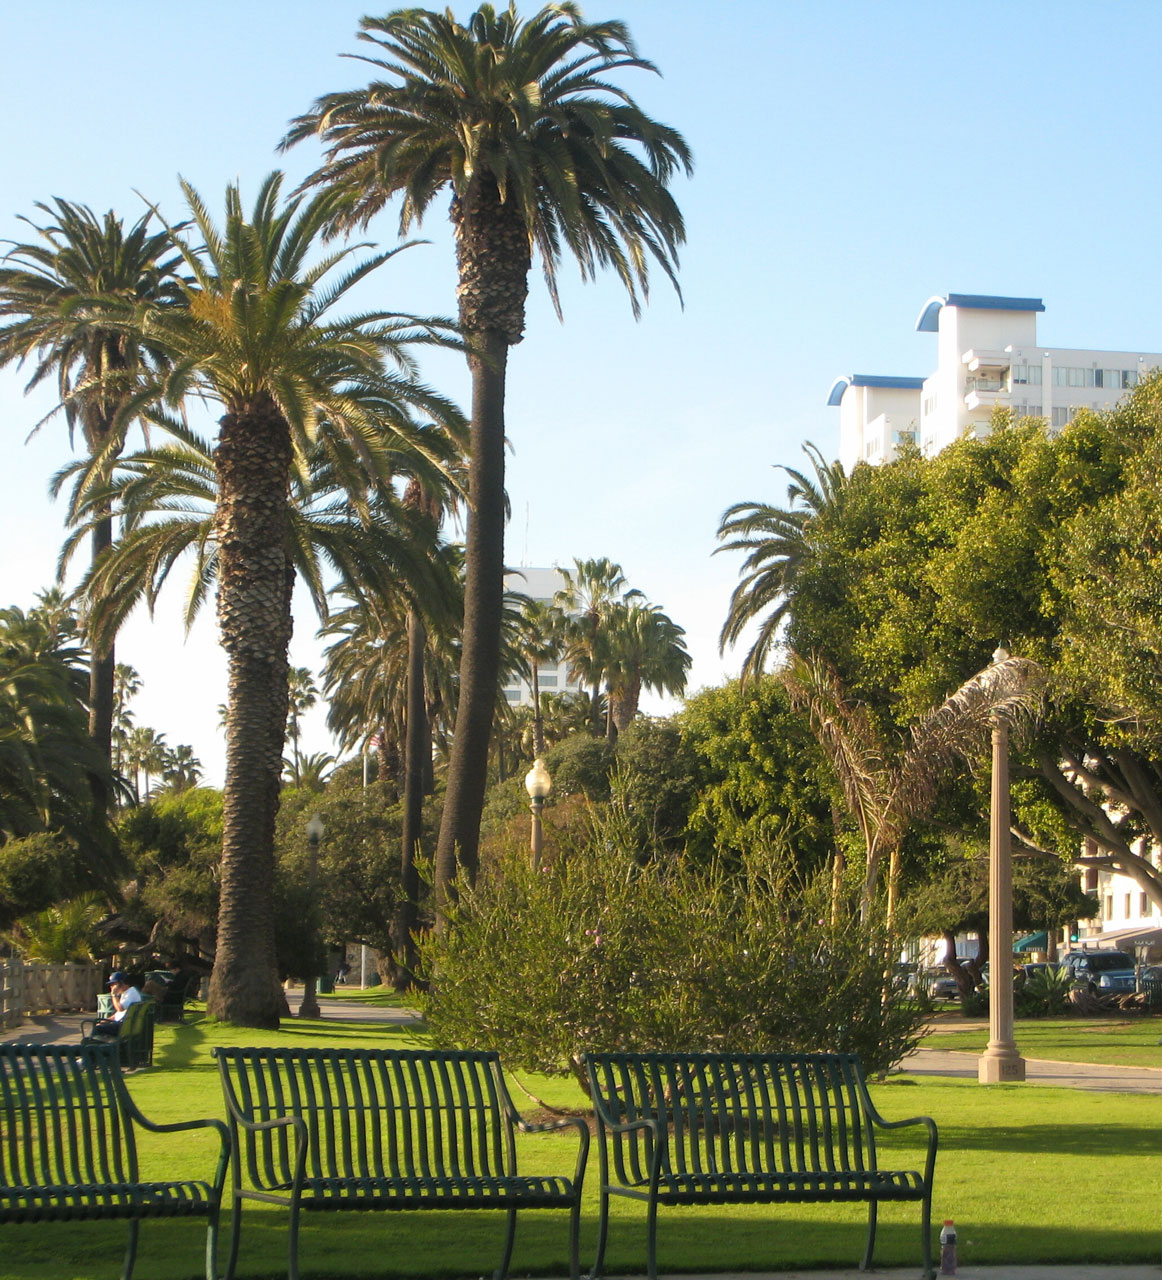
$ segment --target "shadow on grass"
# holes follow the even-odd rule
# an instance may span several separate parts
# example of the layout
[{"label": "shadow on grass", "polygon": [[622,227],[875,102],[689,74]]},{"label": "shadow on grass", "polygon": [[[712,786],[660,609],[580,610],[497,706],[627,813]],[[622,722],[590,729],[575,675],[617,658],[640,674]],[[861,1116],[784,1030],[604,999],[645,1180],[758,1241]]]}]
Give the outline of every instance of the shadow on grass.
[{"label": "shadow on grass", "polygon": [[[299,1235],[303,1280],[361,1280],[365,1277],[474,1277],[491,1273],[500,1259],[504,1213],[494,1211],[306,1215]],[[865,1212],[858,1207],[818,1206],[815,1211],[772,1208],[753,1215],[702,1210],[662,1212],[659,1218],[659,1268],[663,1273],[726,1271],[769,1273],[794,1269],[855,1268],[863,1251]],[[961,1266],[1157,1262],[1157,1232],[1101,1227],[1024,1226],[987,1218],[958,1218]],[[124,1224],[96,1223],[5,1228],[5,1280],[71,1280],[72,1276],[114,1275],[116,1266],[93,1270],[93,1258],[117,1259],[125,1244]],[[168,1220],[143,1224],[139,1274],[152,1280],[190,1280],[200,1274],[205,1229],[196,1223]],[[238,1280],[272,1280],[286,1276],[287,1216],[284,1211],[248,1209],[244,1215]],[[567,1221],[564,1213],[546,1212],[520,1216],[512,1275],[566,1276]],[[606,1261],[608,1274],[644,1275],[646,1222],[641,1212],[612,1220]],[[875,1257],[878,1267],[920,1267],[919,1213],[913,1205],[911,1218],[882,1219]],[[596,1229],[595,1213],[587,1211],[582,1228],[582,1269],[592,1260]]]}]

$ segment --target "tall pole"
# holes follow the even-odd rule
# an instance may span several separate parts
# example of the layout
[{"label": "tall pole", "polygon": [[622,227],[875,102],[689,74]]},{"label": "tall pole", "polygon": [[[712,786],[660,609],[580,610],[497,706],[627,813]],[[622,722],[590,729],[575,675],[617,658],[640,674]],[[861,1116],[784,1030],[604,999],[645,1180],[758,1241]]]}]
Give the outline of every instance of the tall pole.
[{"label": "tall pole", "polygon": [[[1025,1061],[1016,1048],[1014,1034],[1012,943],[1013,919],[1009,768],[1009,725],[1003,715],[997,715],[993,721],[990,838],[989,918],[990,938],[989,1020],[990,1036],[988,1047],[978,1062],[978,1080],[982,1083],[1019,1082],[1026,1079]],[[994,662],[1004,661],[1009,655],[1002,648],[994,652]]]},{"label": "tall pole", "polygon": [[551,790],[552,780],[542,759],[537,757],[525,779],[525,784],[530,800],[530,807],[532,818],[531,826],[530,857],[533,871],[540,865],[543,843],[542,813],[545,799]]}]

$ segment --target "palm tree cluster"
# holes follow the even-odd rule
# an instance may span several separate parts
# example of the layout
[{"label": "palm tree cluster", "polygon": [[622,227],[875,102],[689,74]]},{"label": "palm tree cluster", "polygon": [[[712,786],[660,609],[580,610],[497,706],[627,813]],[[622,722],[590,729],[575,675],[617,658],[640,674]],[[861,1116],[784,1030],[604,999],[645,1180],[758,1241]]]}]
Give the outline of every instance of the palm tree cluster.
[{"label": "palm tree cluster", "polygon": [[[153,208],[132,225],[63,199],[38,207],[47,220],[0,263],[0,365],[31,363],[30,387],[55,378],[61,415],[83,435],[85,455],[56,476],[55,490],[68,492],[68,535],[61,570],[85,539],[92,551],[80,594],[93,671],[88,703],[97,758],[184,786],[197,777],[197,762],[133,727],[118,694],[113,640],[138,602],[152,607],[179,559],[193,561],[186,620],[214,593],[229,680],[220,931],[209,1008],[217,1017],[254,1026],[276,1025],[281,1001],[274,974],[270,895],[274,826],[289,718],[292,780],[304,779],[297,725],[311,695],[293,679],[288,660],[293,585],[302,580],[324,620],[336,578],[347,596],[337,624],[375,643],[392,633],[406,637],[405,709],[383,702],[374,721],[405,744],[409,780],[430,771],[430,726],[455,707],[452,757],[437,863],[437,900],[447,902],[458,865],[472,876],[502,654],[506,349],[522,337],[528,269],[538,253],[555,303],[557,266],[569,252],[586,278],[610,266],[626,286],[635,315],[647,294],[650,259],[673,281],[684,225],[667,184],[691,159],[681,135],[648,117],[613,80],[622,70],[651,70],[620,22],[590,24],[568,3],[549,5],[529,19],[485,4],[462,25],[450,15],[412,9],[362,22],[375,78],[364,90],[325,96],[293,122],[283,145],[317,137],[326,158],[301,190],[284,198],[281,174],[270,174],[247,210],[237,184],[229,186],[220,223],[194,188],[183,183],[187,220],[173,224]],[[355,289],[395,254],[348,243],[324,249],[323,239],[361,227],[398,195],[404,233],[444,188],[450,190],[459,266],[459,325],[378,310],[336,315]],[[474,382],[471,422],[417,377],[416,349],[440,344],[465,350]],[[461,565],[440,540],[440,515],[467,493],[467,552]],[[194,403],[218,407],[217,438],[203,439],[186,416]],[[642,684],[641,663],[628,659],[615,685],[628,708]],[[106,773],[86,772],[100,810],[110,803]],[[643,615],[640,645],[654,644],[666,627]],[[129,449],[136,426],[157,428],[160,438]],[[438,651],[447,678],[431,674]]]}]

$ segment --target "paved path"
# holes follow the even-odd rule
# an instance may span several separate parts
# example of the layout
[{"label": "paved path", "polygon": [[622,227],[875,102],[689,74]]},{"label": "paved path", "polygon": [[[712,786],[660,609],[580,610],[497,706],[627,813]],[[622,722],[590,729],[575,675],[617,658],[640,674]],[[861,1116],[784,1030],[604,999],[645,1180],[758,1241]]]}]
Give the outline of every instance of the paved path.
[{"label": "paved path", "polygon": [[[1027,1059],[1026,1071],[1028,1083],[1104,1092],[1162,1093],[1162,1068],[1109,1066]],[[978,1055],[968,1051],[943,1050],[939,1046],[940,1027],[936,1027],[932,1036],[906,1060],[901,1069],[910,1074],[976,1079]],[[420,1018],[413,1010],[362,1003],[352,998],[332,999],[325,995],[319,998],[324,1020],[339,1022],[378,1022],[402,1026],[419,1025]],[[0,1042],[18,1041],[71,1043],[79,1040],[81,1015],[62,1014],[31,1019],[20,1028],[0,1033]],[[294,988],[287,993],[292,1012],[297,1012],[302,988]],[[959,1021],[950,1030],[974,1029],[975,1023]]]}]

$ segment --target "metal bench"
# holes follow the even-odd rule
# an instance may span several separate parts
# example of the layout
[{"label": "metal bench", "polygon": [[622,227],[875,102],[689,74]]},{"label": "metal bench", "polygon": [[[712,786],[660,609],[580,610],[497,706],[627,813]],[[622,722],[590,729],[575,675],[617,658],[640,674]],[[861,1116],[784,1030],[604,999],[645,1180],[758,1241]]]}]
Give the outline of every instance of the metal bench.
[{"label": "metal bench", "polygon": [[[129,1220],[129,1240],[122,1273],[123,1280],[131,1280],[137,1250],[139,1223],[145,1218],[206,1217],[205,1277],[216,1280],[216,1250],[219,1214],[228,1163],[228,1133],[221,1120],[205,1119],[163,1124],[151,1123],[135,1105],[122,1078],[116,1045],[111,1044],[86,1046],[0,1045],[0,1224],[109,1219]],[[135,1135],[137,1126],[154,1133],[176,1133],[208,1128],[217,1131],[221,1147],[216,1170],[211,1180],[153,1181],[140,1178]]]},{"label": "metal bench", "polygon": [[[600,1160],[600,1215],[593,1278],[602,1276],[611,1194],[647,1202],[647,1264],[650,1280],[656,1279],[657,1206],[747,1203],[868,1202],[870,1215],[862,1269],[871,1267],[880,1201],[917,1201],[921,1204],[924,1275],[933,1276],[931,1246],[931,1192],[937,1144],[936,1124],[927,1117],[885,1122],[872,1104],[858,1056],[845,1054],[586,1054],[585,1063],[597,1117]],[[911,1125],[927,1127],[927,1153],[923,1172],[880,1168],[874,1131]]]},{"label": "metal bench", "polygon": [[147,997],[128,1006],[113,1035],[100,1035],[95,1033],[96,1021],[84,1019],[81,1025],[82,1045],[116,1045],[122,1070],[131,1070],[153,1065],[154,1027],[156,1008],[153,1000]]},{"label": "metal bench", "polygon": [[[233,1216],[227,1278],[232,1278],[238,1257],[242,1201],[249,1200],[287,1205],[290,1211],[288,1280],[297,1280],[299,1212],[344,1210],[503,1209],[508,1213],[507,1234],[496,1280],[504,1278],[512,1255],[517,1208],[570,1209],[570,1274],[577,1280],[580,1200],[590,1132],[578,1117],[532,1126],[519,1117],[506,1088],[498,1054],[483,1052],[309,1049],[236,1049],[215,1047],[232,1135]],[[513,1132],[541,1132],[568,1127],[577,1128],[580,1142],[573,1178],[518,1174]]]}]

